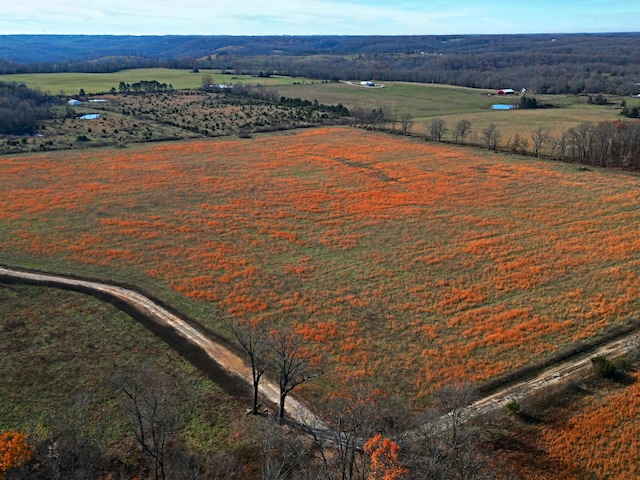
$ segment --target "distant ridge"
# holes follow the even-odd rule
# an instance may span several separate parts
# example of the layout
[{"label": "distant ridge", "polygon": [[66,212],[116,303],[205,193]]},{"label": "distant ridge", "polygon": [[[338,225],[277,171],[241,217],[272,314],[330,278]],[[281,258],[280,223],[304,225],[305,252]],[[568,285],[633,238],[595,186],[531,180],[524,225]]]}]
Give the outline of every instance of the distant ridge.
[{"label": "distant ridge", "polygon": [[640,33],[614,33],[610,34],[549,34],[527,35],[435,35],[413,36],[183,36],[41,35],[0,35],[0,60],[21,64],[68,62],[72,63],[113,56],[130,56],[162,60],[170,59],[199,58],[207,55],[230,54],[243,56],[262,55],[289,55],[383,53],[452,53],[459,54],[470,53],[491,43],[522,45],[548,44],[552,38],[570,40],[570,44],[579,49],[588,46],[601,44],[612,45],[624,39],[623,44],[617,44],[616,49],[629,47],[630,55],[640,40]]}]

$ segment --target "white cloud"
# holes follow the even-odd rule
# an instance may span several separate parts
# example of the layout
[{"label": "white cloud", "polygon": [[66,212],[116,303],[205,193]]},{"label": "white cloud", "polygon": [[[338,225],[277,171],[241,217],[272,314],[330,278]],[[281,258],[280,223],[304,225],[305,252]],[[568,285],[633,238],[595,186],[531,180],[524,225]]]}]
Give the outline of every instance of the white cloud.
[{"label": "white cloud", "polygon": [[[4,7],[0,21],[0,33],[20,33],[85,34],[203,34],[260,35],[360,34],[375,35],[470,33],[494,33],[584,31],[602,31],[603,17],[598,11],[603,5],[582,3],[580,8],[571,5],[572,1],[560,3],[543,0],[522,5],[507,12],[497,7],[495,2],[463,0],[455,2],[436,0],[428,1],[368,0],[306,0],[302,1],[280,0],[189,0],[177,3],[173,1],[159,0],[154,1],[98,0],[91,2],[76,0],[33,0],[29,2],[12,2]],[[624,25],[637,25],[638,13],[629,11],[629,15],[617,17],[619,31],[629,31]],[[615,12],[616,1],[610,0],[607,5],[608,12]],[[618,8],[630,9],[629,5],[620,0]],[[568,10],[574,13],[568,16],[561,13]]]},{"label": "white cloud", "polygon": [[[40,33],[41,28],[46,28],[48,33],[210,34],[406,34],[428,33],[432,29],[442,30],[442,23],[449,19],[461,18],[474,12],[457,11],[429,12],[391,6],[377,6],[371,3],[367,5],[323,0],[296,2],[277,0],[264,1],[252,0],[235,1],[221,0],[210,2],[195,0],[177,3],[165,1],[149,2],[128,2],[124,0],[99,1],[91,3],[75,1],[46,2],[42,0],[34,0],[26,4],[15,3],[4,10],[0,23],[3,33]],[[38,26],[37,31],[20,31]]]}]

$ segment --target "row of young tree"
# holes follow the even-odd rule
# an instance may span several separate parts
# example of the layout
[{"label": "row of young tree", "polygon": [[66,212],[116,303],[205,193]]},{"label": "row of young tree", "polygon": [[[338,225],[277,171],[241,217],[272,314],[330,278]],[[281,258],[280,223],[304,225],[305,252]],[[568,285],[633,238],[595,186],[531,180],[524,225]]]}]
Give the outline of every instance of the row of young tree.
[{"label": "row of young tree", "polygon": [[[450,128],[442,118],[434,118],[423,124],[427,139],[436,142],[446,142],[475,145],[492,150],[497,150],[526,155],[531,155],[537,158],[544,157],[555,160],[631,170],[640,170],[640,124],[636,121],[611,121],[595,123],[585,122],[564,131],[555,137],[547,127],[536,127],[526,135],[516,134],[505,143],[501,143],[503,135],[494,123],[485,126],[479,131],[475,132],[470,121],[463,119]],[[371,110],[359,108],[351,110],[354,125],[365,128],[387,130],[405,135],[411,134],[414,124],[413,116],[406,113],[397,114],[381,108]]]},{"label": "row of young tree", "polygon": [[202,77],[201,86],[201,90],[211,92],[230,97],[242,97],[259,99],[286,107],[301,109],[311,112],[324,112],[328,114],[333,118],[348,117],[351,112],[342,104],[327,104],[319,103],[317,99],[312,101],[295,97],[295,98],[280,96],[276,90],[259,85],[220,85],[212,84],[213,80],[209,74]]}]

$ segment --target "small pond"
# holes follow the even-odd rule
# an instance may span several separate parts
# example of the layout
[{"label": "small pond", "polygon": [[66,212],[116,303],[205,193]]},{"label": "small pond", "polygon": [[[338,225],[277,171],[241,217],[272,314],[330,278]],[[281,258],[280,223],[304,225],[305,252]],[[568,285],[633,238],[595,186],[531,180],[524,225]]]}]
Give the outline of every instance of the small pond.
[{"label": "small pond", "polygon": [[100,114],[86,114],[79,117],[78,117],[79,119],[88,120],[92,120],[96,119],[100,117]]},{"label": "small pond", "polygon": [[517,106],[512,104],[495,104],[491,105],[491,108],[495,110],[508,110],[517,108]]}]

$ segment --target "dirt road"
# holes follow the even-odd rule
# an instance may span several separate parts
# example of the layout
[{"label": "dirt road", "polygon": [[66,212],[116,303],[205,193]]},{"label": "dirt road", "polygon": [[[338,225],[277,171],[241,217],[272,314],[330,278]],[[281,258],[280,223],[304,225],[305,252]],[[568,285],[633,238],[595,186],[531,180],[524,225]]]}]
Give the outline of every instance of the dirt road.
[{"label": "dirt road", "polygon": [[640,339],[640,332],[634,332],[622,336],[586,353],[580,354],[558,363],[530,378],[501,389],[492,394],[483,397],[468,407],[465,418],[471,419],[490,412],[498,408],[503,407],[512,400],[518,400],[533,392],[569,379],[573,376],[586,373],[593,368],[591,358],[600,355],[610,359],[621,356],[626,352],[630,342]]},{"label": "dirt road", "polygon": [[[213,340],[178,316],[161,307],[145,296],[133,290],[117,286],[62,276],[13,270],[0,266],[0,281],[4,278],[56,285],[67,287],[75,287],[100,293],[118,300],[127,304],[152,321],[171,328],[179,335],[204,351],[209,358],[230,374],[240,378],[251,386],[252,382],[251,370],[242,359],[227,348]],[[286,403],[286,413],[297,422],[315,428],[324,429],[323,423],[308,409],[293,397],[288,396]],[[279,404],[279,386],[264,379],[262,379],[260,389],[261,394],[274,404]]]},{"label": "dirt road", "polygon": [[[226,371],[251,385],[251,371],[241,358],[175,314],[170,312],[136,291],[113,285],[55,275],[14,270],[0,266],[0,280],[5,279],[19,280],[69,288],[73,287],[100,293],[125,303],[136,310],[147,319],[160,325],[172,328],[177,334],[204,351],[210,359]],[[490,412],[505,405],[511,400],[521,398],[535,391],[560,382],[576,374],[591,368],[591,358],[599,354],[609,358],[622,355],[631,341],[640,338],[640,332],[633,332],[603,345],[595,350],[563,360],[530,378],[513,384],[481,398],[468,407],[464,417],[468,420]],[[322,430],[326,428],[322,421],[300,402],[289,396],[286,405],[286,413],[297,422],[315,429]],[[260,391],[268,399],[276,405],[279,401],[279,386],[262,379]]]}]

